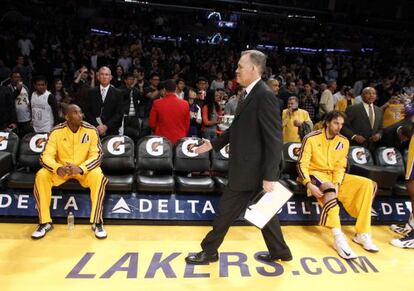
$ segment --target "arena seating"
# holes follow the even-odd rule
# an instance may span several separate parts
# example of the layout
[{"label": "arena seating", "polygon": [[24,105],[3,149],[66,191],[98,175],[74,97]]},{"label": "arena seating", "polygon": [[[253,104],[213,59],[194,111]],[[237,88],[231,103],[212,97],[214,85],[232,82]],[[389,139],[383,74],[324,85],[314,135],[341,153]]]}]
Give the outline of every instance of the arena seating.
[{"label": "arena seating", "polygon": [[171,143],[166,138],[151,135],[142,138],[138,143],[136,155],[137,157],[137,174],[136,179],[138,191],[161,192],[167,192],[172,193],[174,190],[173,165],[173,151]]},{"label": "arena seating", "polygon": [[[110,179],[107,188],[110,191],[131,193],[136,191],[140,192],[161,193],[221,193],[228,182],[227,174],[228,166],[228,146],[224,147],[218,152],[213,151],[200,155],[195,154],[191,148],[201,144],[202,140],[198,138],[184,138],[178,141],[174,148],[166,138],[154,135],[143,137],[136,145],[128,136],[106,136],[102,141],[102,148],[104,153],[101,167],[104,173]],[[8,137],[0,141],[0,176],[2,185],[14,189],[29,189],[33,187],[36,172],[40,167],[39,158],[47,139],[47,134],[31,133],[23,137],[21,142],[15,134],[0,132],[0,136]],[[404,178],[407,153],[402,154],[394,148],[378,148],[373,155],[365,148],[357,146],[350,147],[348,158],[348,172],[367,177],[377,182],[379,187],[377,195],[386,196],[407,196]],[[299,156],[301,143],[286,143],[283,147],[282,157],[283,165],[281,180],[295,195],[306,195],[306,189],[297,179],[297,160]],[[57,188],[63,190],[84,190],[76,180],[70,180]],[[13,163],[13,155],[17,156]]]}]

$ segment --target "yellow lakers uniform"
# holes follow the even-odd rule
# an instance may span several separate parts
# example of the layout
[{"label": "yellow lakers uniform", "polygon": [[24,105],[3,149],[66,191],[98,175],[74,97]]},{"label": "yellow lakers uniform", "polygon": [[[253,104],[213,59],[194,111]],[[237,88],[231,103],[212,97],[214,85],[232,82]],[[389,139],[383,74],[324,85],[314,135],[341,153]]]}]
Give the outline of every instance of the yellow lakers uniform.
[{"label": "yellow lakers uniform", "polygon": [[389,104],[384,111],[383,116],[383,127],[385,128],[394,124],[400,121],[405,118],[405,112],[404,105],[402,104]]},{"label": "yellow lakers uniform", "polygon": [[[36,202],[39,215],[39,220],[41,224],[51,222],[50,209],[51,195],[52,193],[51,188],[62,184],[69,179],[76,179],[84,188],[90,188],[90,196],[92,202],[90,220],[91,223],[98,223],[102,222],[103,201],[108,180],[103,174],[100,166],[103,154],[97,131],[94,127],[84,121],[74,134],[65,122],[54,127],[51,131],[43,152],[40,158],[40,162],[43,168],[38,171],[36,175],[34,190],[34,195]],[[83,174],[61,177],[56,173],[59,167],[65,166],[69,163],[78,166],[83,170]]]},{"label": "yellow lakers uniform", "polygon": [[408,152],[407,163],[406,168],[406,172],[405,179],[408,180],[414,180],[414,134],[411,138],[409,145]]},{"label": "yellow lakers uniform", "polygon": [[294,121],[297,120],[303,122],[307,121],[311,121],[310,117],[307,111],[305,110],[299,109],[295,111],[290,115],[289,116],[288,109],[284,109],[282,113],[283,131],[283,141],[284,143],[291,142],[301,142],[301,139],[299,133],[299,129],[298,127],[294,125]]},{"label": "yellow lakers uniform", "polygon": [[[345,112],[348,106],[348,100],[344,97],[337,102],[335,106],[335,110],[342,111],[340,112]],[[351,105],[354,105],[355,103],[355,98],[351,98]]]},{"label": "yellow lakers uniform", "polygon": [[338,200],[341,202],[348,214],[357,219],[355,226],[357,233],[365,233],[370,232],[371,224],[371,205],[376,190],[375,183],[369,179],[362,177],[345,173],[349,148],[349,142],[347,138],[339,134],[332,139],[326,139],[325,128],[317,131],[312,132],[305,137],[302,143],[302,147],[297,166],[300,179],[305,186],[309,182],[319,186],[325,182],[330,182],[338,185],[337,199],[332,200],[323,205],[322,199],[318,201],[323,207],[320,219],[320,225],[326,226],[332,228],[340,228],[340,222]]}]

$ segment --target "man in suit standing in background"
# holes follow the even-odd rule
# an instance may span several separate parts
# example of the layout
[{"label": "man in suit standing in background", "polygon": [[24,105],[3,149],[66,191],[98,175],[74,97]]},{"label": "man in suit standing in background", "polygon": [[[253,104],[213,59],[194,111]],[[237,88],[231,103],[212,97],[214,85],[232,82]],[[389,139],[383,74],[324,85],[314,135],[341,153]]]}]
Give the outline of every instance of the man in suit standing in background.
[{"label": "man in suit standing in background", "polygon": [[86,121],[97,128],[100,137],[107,135],[117,135],[122,122],[123,112],[123,97],[121,92],[109,84],[112,79],[111,70],[107,67],[100,67],[98,74],[98,79],[101,84],[97,87],[93,88],[88,91],[87,99],[84,105],[83,109]]},{"label": "man in suit standing in background", "polygon": [[[207,235],[201,243],[202,251],[196,254],[186,257],[186,262],[190,264],[201,264],[218,261],[218,250],[230,226],[248,206],[250,200],[262,189],[267,192],[273,191],[274,184],[279,178],[282,147],[282,129],[280,109],[278,99],[261,79],[262,73],[266,67],[266,55],[256,50],[242,51],[236,72],[237,82],[246,88],[240,99],[233,123],[224,133],[212,141],[207,140],[194,151],[199,154],[213,149],[217,152],[230,142],[229,177],[229,182],[220,200],[218,214],[213,223],[213,228]],[[287,261],[293,259],[290,250],[284,240],[277,215],[275,215],[262,230],[263,236],[269,252],[258,256],[259,260],[268,261],[280,260]]]},{"label": "man in suit standing in background", "polygon": [[344,126],[341,132],[351,141],[351,145],[358,145],[367,148],[371,151],[375,150],[382,136],[383,113],[381,109],[373,104],[377,97],[376,90],[371,87],[365,87],[362,92],[362,98],[363,102],[351,106],[346,109],[346,117]]}]

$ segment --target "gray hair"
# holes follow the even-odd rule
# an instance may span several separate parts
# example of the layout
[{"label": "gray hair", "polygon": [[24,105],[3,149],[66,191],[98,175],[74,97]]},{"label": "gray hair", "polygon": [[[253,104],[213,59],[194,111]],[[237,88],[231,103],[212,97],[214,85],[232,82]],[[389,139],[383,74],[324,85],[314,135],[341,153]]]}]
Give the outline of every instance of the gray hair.
[{"label": "gray hair", "polygon": [[299,98],[296,96],[291,96],[288,98],[288,102],[292,100],[297,101],[295,102],[299,103]]},{"label": "gray hair", "polygon": [[108,70],[111,75],[111,69],[110,68],[106,66],[102,66],[99,70],[98,73],[99,73],[104,70]]},{"label": "gray hair", "polygon": [[250,60],[254,65],[258,67],[260,75],[265,71],[266,67],[266,62],[267,56],[263,53],[257,50],[246,50],[241,53],[242,56],[248,54],[250,58]]}]

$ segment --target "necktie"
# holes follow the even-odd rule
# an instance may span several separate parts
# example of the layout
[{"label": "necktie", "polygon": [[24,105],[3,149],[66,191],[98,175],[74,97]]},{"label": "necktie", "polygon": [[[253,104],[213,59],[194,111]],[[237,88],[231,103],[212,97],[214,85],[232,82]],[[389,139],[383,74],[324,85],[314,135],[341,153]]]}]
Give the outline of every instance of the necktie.
[{"label": "necktie", "polygon": [[245,90],[241,93],[240,98],[237,105],[236,111],[236,115],[238,115],[240,113],[242,105],[243,102],[245,101],[247,94],[246,90]]},{"label": "necktie", "polygon": [[371,104],[369,104],[369,121],[372,129],[374,126],[374,114],[373,105]]},{"label": "necktie", "polygon": [[106,95],[105,92],[106,94],[106,89],[104,88],[101,89],[101,95],[103,103],[105,100]]}]

